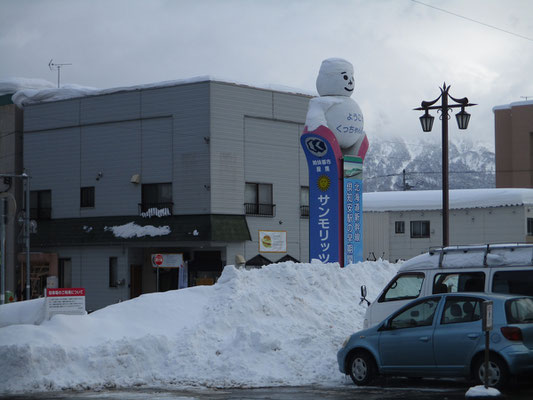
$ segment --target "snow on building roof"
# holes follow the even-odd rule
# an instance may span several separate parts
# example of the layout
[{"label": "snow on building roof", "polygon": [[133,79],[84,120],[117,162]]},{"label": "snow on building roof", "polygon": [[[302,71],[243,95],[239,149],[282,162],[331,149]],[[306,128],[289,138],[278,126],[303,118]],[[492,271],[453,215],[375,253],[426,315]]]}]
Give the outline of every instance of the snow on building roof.
[{"label": "snow on building roof", "polygon": [[[363,204],[364,212],[404,211],[427,210],[433,210],[442,209],[442,190],[429,190],[427,191],[406,191],[378,192],[364,193]],[[533,204],[533,189],[507,188],[493,188],[491,189],[461,189],[449,191],[449,209],[455,209],[498,207]]]},{"label": "snow on building roof", "polygon": [[20,107],[31,104],[57,101],[89,96],[102,95],[120,92],[142,90],[167,87],[208,81],[225,83],[254,88],[308,96],[314,96],[317,94],[308,92],[302,89],[292,88],[286,86],[276,85],[253,85],[226,79],[218,78],[206,75],[184,79],[167,81],[124,87],[118,87],[105,89],[101,89],[71,84],[66,84],[58,88],[50,82],[41,79],[11,78],[0,80],[0,95],[10,94],[14,93],[11,100]]},{"label": "snow on building roof", "polygon": [[513,107],[526,106],[533,105],[533,100],[525,100],[527,101],[522,101],[510,103],[511,104],[497,106],[493,107],[493,112],[500,110],[503,110],[510,109]]}]

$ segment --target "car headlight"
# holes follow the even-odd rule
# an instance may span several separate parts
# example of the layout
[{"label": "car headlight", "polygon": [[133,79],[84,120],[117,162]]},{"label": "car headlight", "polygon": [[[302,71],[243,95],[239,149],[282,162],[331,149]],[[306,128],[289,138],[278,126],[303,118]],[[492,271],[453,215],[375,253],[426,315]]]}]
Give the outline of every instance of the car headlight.
[{"label": "car headlight", "polygon": [[342,348],[346,347],[346,346],[348,343],[351,337],[352,336],[350,336],[346,338],[342,345]]}]

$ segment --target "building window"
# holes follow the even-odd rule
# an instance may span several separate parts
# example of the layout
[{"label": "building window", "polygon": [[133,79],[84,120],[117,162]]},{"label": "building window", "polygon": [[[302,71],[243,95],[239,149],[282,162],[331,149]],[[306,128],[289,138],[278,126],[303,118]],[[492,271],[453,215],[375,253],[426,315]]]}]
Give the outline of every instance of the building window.
[{"label": "building window", "polygon": [[147,212],[152,209],[159,210],[167,210],[169,215],[171,215],[173,206],[172,197],[172,183],[159,183],[157,184],[142,184],[142,202],[140,205],[140,210],[142,213]]},{"label": "building window", "polygon": [[411,233],[411,238],[429,238],[430,236],[430,221],[411,221],[410,225]]},{"label": "building window", "polygon": [[109,287],[118,287],[118,261],[117,257],[109,257]]},{"label": "building window", "polygon": [[273,203],[273,191],[272,184],[252,183],[246,183],[245,190],[245,212],[247,215],[270,216],[274,216],[275,205]]},{"label": "building window", "polygon": [[80,190],[80,206],[81,208],[88,207],[94,207],[95,205],[95,187],[93,186],[91,187],[82,187]]},{"label": "building window", "polygon": [[51,190],[42,190],[38,191],[30,191],[30,219],[40,219],[42,220],[47,219],[51,219]]},{"label": "building window", "polygon": [[302,186],[300,189],[300,216],[305,217],[309,217],[309,187],[307,186]]},{"label": "building window", "polygon": [[395,233],[398,234],[404,234],[405,232],[405,222],[403,221],[395,221]]},{"label": "building window", "polygon": [[527,218],[527,235],[529,236],[533,236],[533,218]]},{"label": "building window", "polygon": [[59,258],[58,273],[59,273],[58,280],[58,284],[60,288],[68,288],[72,287],[72,263],[70,258]]}]

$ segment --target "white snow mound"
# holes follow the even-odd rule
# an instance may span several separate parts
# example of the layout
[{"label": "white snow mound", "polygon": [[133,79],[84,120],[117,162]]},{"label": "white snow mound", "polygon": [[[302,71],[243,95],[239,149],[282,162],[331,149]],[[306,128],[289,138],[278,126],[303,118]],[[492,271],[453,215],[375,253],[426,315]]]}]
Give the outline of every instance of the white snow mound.
[{"label": "white snow mound", "polygon": [[168,386],[254,387],[284,385],[339,384],[343,378],[337,367],[336,354],[345,338],[361,328],[366,306],[360,304],[360,285],[366,284],[371,301],[398,270],[398,265],[379,261],[359,263],[341,269],[337,264],[277,263],[253,271],[226,266],[217,284],[146,295],[108,307],[90,314],[74,316],[58,315],[40,325],[13,325],[0,328],[0,357],[5,367],[0,375],[0,393],[10,393],[66,389],[110,387],[127,387],[135,385]]}]

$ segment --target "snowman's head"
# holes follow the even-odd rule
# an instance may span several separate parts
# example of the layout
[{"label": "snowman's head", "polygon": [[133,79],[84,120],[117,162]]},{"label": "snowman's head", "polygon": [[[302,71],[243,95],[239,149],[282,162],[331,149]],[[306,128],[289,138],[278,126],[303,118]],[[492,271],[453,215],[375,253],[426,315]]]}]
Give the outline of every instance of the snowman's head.
[{"label": "snowman's head", "polygon": [[330,58],[323,61],[320,68],[316,83],[317,90],[320,96],[343,96],[350,97],[353,93],[355,81],[354,80],[354,71],[351,63],[341,58]]}]

